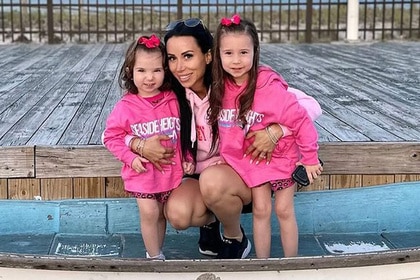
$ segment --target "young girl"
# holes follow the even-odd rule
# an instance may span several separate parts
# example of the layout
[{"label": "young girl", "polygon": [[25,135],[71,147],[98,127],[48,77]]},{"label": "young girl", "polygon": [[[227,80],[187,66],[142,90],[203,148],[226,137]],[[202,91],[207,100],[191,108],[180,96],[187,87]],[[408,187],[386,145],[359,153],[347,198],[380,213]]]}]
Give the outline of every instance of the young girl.
[{"label": "young girl", "polygon": [[[145,245],[147,258],[156,259],[165,259],[162,250],[166,228],[166,221],[163,214],[163,206],[172,191],[180,185],[183,174],[181,160],[179,107],[175,94],[168,90],[168,83],[165,79],[166,63],[166,54],[165,47],[155,35],[143,36],[129,46],[121,69],[119,82],[122,88],[128,90],[121,100],[117,103],[107,119],[104,135],[104,143],[107,149],[123,163],[121,174],[124,181],[125,190],[137,199],[140,216],[140,224],[142,236]],[[158,170],[147,160],[143,158],[143,150],[146,139],[152,136],[164,134],[170,139],[161,143],[165,146],[175,148],[175,154],[173,160],[176,165],[165,165],[162,171]],[[127,135],[139,137],[141,140],[137,142],[136,150],[138,154],[132,152],[125,142]]]},{"label": "young girl", "polygon": [[[220,153],[223,158],[242,178],[251,189],[253,206],[253,226],[255,249],[258,258],[270,258],[271,236],[271,191],[275,193],[275,212],[281,227],[280,233],[285,257],[297,256],[298,240],[298,232],[293,203],[295,182],[290,177],[299,160],[305,167],[311,183],[323,170],[318,161],[317,131],[306,110],[298,103],[295,95],[287,91],[287,84],[281,77],[268,67],[259,66],[259,55],[260,49],[257,30],[254,24],[235,15],[231,18],[223,18],[215,33],[212,94],[210,98],[210,108],[209,121],[214,127],[215,140],[219,136]],[[252,164],[243,154],[243,145],[247,143],[246,134],[250,131],[260,130],[265,127],[269,137],[276,146],[269,164]],[[280,139],[274,135],[269,125],[273,123],[285,125],[292,133]],[[263,163],[266,155],[262,154],[259,161]]]}]

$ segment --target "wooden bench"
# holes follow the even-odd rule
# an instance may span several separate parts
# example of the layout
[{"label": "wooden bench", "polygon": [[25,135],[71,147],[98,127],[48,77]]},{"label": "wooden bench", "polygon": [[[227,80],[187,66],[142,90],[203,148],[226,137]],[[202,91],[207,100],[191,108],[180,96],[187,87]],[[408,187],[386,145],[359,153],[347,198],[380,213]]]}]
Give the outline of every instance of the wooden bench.
[{"label": "wooden bench", "polygon": [[[40,196],[44,199],[79,198],[125,197],[120,172],[121,164],[101,145],[89,145],[87,146],[34,146],[0,147],[0,198],[17,199],[32,199],[36,196]],[[324,173],[314,184],[299,190],[319,190],[358,187],[399,182],[420,180],[420,142],[329,142],[320,144],[320,156],[324,162]]]}]

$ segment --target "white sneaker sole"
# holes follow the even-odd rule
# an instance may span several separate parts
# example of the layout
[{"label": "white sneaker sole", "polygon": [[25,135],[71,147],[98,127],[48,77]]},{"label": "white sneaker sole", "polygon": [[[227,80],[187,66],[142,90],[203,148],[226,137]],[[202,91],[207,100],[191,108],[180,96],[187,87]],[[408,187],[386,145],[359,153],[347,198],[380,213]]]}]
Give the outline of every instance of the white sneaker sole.
[{"label": "white sneaker sole", "polygon": [[250,241],[248,240],[247,239],[248,243],[247,246],[242,254],[241,259],[242,259],[246,258],[249,254],[251,250],[252,246]]},{"label": "white sneaker sole", "polygon": [[217,256],[218,254],[212,251],[207,250],[203,250],[200,248],[199,247],[199,252],[204,255],[209,256]]}]

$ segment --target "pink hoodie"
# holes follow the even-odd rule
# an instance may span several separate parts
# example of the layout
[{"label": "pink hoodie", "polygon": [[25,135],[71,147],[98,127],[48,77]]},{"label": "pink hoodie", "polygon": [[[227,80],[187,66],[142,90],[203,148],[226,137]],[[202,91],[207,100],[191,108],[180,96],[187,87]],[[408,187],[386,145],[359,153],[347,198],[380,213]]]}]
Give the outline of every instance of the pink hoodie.
[{"label": "pink hoodie", "polygon": [[[197,152],[195,173],[199,174],[207,167],[213,165],[222,160],[218,149],[210,155],[210,152],[212,135],[211,128],[207,122],[207,111],[209,107],[209,99],[210,90],[205,98],[201,99],[190,89],[186,87],[186,96],[189,101],[193,114],[192,119],[191,138],[192,142],[197,141]],[[312,97],[297,89],[289,87],[286,91],[293,93],[296,97],[301,105],[307,110],[309,115],[314,122],[322,113],[322,111],[317,101]],[[293,134],[286,126],[281,125],[284,134],[283,137]],[[127,147],[134,136],[127,135],[125,140]]]},{"label": "pink hoodie", "polygon": [[[181,159],[180,132],[180,123],[178,102],[175,94],[171,91],[163,92],[163,98],[158,104],[154,106],[148,101],[135,94],[125,94],[119,102],[117,103],[107,119],[106,126],[103,137],[104,144],[111,153],[123,163],[121,174],[125,187],[125,191],[148,193],[157,193],[171,190],[179,186],[181,182],[183,174]],[[149,163],[143,163],[147,170],[145,173],[139,173],[131,168],[131,163],[138,155],[132,152],[125,142],[126,135],[135,135],[145,139],[158,134],[166,134],[172,139],[161,143],[164,145],[176,146],[176,153],[173,159],[176,163],[175,165],[162,165],[165,174],[154,168],[153,164]]]},{"label": "pink hoodie", "polygon": [[220,154],[218,150],[211,154],[210,153],[212,138],[212,134],[210,125],[208,123],[207,111],[209,107],[209,92],[204,99],[200,99],[192,90],[186,88],[186,96],[190,103],[192,110],[192,119],[191,138],[192,142],[197,141],[197,145],[196,168],[195,173],[199,174],[207,167],[215,164],[221,160]]},{"label": "pink hoodie", "polygon": [[[295,95],[287,91],[287,83],[276,73],[271,68],[260,66],[257,82],[257,86],[251,111],[247,115],[247,125],[243,126],[237,119],[236,99],[239,94],[247,85],[238,86],[230,81],[226,81],[225,93],[222,103],[223,108],[219,116],[220,152],[225,161],[235,169],[249,187],[254,187],[271,180],[291,178],[291,174],[295,168],[295,164],[299,159],[304,164],[318,164],[318,158],[318,135],[315,127],[305,108],[299,104]],[[263,129],[271,123],[279,123],[291,130],[292,134],[282,138],[273,152],[273,158],[268,166],[263,160],[259,165],[251,164],[249,157],[243,158],[244,151],[243,147],[248,145],[249,140],[244,139],[247,132]]]}]

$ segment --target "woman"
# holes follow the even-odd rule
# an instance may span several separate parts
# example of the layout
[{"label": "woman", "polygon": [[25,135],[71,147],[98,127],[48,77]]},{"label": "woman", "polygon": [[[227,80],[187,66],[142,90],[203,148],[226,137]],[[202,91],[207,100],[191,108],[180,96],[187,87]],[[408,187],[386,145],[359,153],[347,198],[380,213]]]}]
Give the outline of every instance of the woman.
[{"label": "woman", "polygon": [[[220,191],[220,188],[211,189],[211,184],[207,184],[201,189],[201,177],[199,185],[199,174],[205,169],[218,163],[220,159],[217,147],[211,147],[211,128],[207,123],[208,96],[210,92],[213,37],[200,19],[189,19],[172,22],[168,26],[164,40],[168,55],[168,62],[173,89],[177,94],[181,110],[181,139],[184,153],[188,150],[196,157],[196,169],[194,175],[185,178],[180,186],[172,192],[165,205],[165,215],[170,224],[177,229],[185,229],[192,226],[200,226],[199,251],[204,254],[221,258],[237,258],[246,257],[244,249],[238,247],[236,243],[231,244],[223,242],[220,236],[219,222],[215,217],[221,218],[225,237],[240,237],[249,253],[250,243],[242,233],[239,220],[243,206],[251,203],[251,193],[234,170],[230,168],[232,176],[226,189]],[[143,156],[161,170],[161,164],[171,164],[173,149],[162,147],[160,140],[167,140],[166,136],[155,136],[146,140],[143,149]],[[266,154],[268,161],[274,148],[265,130],[252,132],[249,138],[253,138],[253,142],[244,153],[250,156],[250,160],[256,160],[261,153]],[[272,125],[272,131],[279,139],[283,134],[282,128],[278,125]],[[138,138],[131,142],[131,147],[135,150]],[[221,185],[217,177],[208,180]],[[217,197],[222,203],[218,203],[213,200]],[[186,97],[191,105],[186,103]],[[188,120],[188,115],[193,116]]]}]

